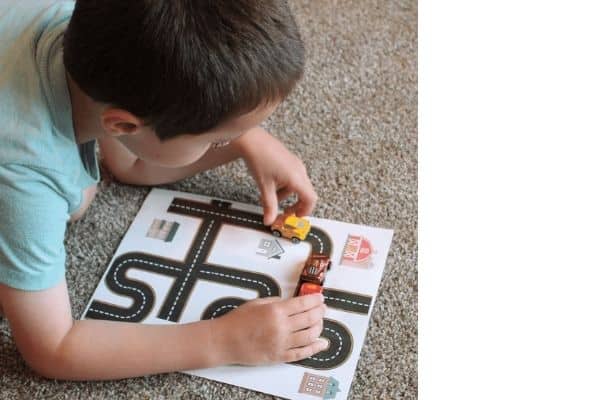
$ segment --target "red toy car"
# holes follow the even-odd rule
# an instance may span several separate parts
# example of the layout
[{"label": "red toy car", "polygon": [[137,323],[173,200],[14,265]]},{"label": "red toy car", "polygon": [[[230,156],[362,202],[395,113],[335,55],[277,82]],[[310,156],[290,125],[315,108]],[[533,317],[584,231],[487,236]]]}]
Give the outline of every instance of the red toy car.
[{"label": "red toy car", "polygon": [[320,254],[312,254],[303,268],[296,291],[295,296],[299,296],[314,293],[322,293],[326,273],[331,267],[331,262],[328,256]]}]

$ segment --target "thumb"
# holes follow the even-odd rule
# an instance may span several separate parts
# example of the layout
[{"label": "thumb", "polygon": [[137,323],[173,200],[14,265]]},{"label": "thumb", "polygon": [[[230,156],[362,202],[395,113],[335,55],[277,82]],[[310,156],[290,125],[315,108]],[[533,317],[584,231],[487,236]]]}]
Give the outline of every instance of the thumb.
[{"label": "thumb", "polygon": [[274,185],[271,181],[270,183],[263,185],[261,189],[261,198],[263,209],[264,214],[263,223],[266,225],[270,225],[274,222],[278,212],[278,202],[276,190]]}]

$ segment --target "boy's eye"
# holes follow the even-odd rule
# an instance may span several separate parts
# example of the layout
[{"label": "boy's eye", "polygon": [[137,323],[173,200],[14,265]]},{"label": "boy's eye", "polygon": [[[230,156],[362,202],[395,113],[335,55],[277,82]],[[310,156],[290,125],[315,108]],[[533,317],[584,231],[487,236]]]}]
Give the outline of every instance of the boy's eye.
[{"label": "boy's eye", "polygon": [[229,144],[230,142],[230,140],[222,140],[224,141],[220,141],[211,143],[211,148],[214,148],[212,149],[223,147]]}]

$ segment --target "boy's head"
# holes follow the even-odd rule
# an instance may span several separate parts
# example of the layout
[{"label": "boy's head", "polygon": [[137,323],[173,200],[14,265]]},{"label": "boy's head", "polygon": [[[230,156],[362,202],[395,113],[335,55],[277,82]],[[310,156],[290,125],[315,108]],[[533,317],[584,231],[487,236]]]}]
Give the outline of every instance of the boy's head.
[{"label": "boy's head", "polygon": [[160,141],[178,136],[208,132],[254,110],[267,110],[287,96],[302,75],[304,63],[304,48],[294,19],[285,0],[78,0],[64,39],[64,59],[66,70],[82,91],[93,100],[127,111],[151,127]]}]

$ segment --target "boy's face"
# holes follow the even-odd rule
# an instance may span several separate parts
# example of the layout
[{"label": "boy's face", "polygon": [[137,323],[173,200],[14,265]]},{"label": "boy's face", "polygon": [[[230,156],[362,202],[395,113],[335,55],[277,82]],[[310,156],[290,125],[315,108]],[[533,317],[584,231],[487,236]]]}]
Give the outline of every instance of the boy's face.
[{"label": "boy's face", "polygon": [[148,127],[142,127],[137,133],[118,136],[117,139],[139,158],[152,164],[170,168],[182,167],[193,163],[203,156],[211,147],[219,147],[237,138],[252,128],[257,126],[270,116],[280,103],[264,106],[253,111],[226,121],[208,132],[184,134],[161,142],[153,130]]}]

